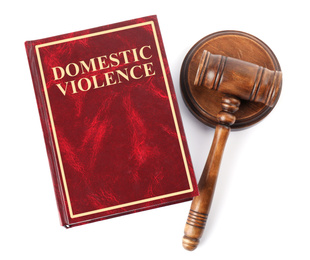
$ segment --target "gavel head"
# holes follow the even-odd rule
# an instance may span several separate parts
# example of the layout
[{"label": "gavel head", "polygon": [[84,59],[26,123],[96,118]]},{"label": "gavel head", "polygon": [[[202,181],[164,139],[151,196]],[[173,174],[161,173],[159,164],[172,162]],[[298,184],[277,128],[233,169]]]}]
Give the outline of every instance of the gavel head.
[{"label": "gavel head", "polygon": [[278,95],[280,94],[282,83],[282,71],[273,71],[255,64],[233,58],[220,55],[214,55],[209,52],[204,50],[199,63],[194,83],[197,86],[201,86],[235,96],[241,99],[263,103],[270,107],[274,107],[277,101]]}]

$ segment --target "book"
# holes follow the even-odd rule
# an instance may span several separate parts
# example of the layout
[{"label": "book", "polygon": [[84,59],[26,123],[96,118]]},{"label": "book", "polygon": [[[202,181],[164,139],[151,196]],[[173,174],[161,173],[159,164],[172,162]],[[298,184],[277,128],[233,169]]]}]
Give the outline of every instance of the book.
[{"label": "book", "polygon": [[197,186],[168,64],[156,15],[38,40],[25,42],[26,49],[49,161],[61,223],[67,228],[95,221],[189,200],[198,194]]}]

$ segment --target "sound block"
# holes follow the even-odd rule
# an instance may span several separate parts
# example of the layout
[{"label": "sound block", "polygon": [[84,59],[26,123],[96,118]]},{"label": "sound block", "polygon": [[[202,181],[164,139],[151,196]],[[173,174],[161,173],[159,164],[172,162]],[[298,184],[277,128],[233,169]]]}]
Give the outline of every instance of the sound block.
[{"label": "sound block", "polygon": [[[194,45],[187,54],[182,65],[180,77],[180,85],[184,101],[189,109],[200,121],[209,126],[215,128],[218,123],[217,118],[217,114],[222,110],[221,105],[221,100],[224,94],[220,92],[208,89],[201,86],[194,86],[194,80],[197,72],[198,66],[203,50],[207,50],[213,54],[223,55],[234,58],[253,63],[271,70],[281,71],[279,63],[276,57],[269,47],[263,42],[257,38],[247,33],[236,31],[222,31],[214,33],[203,38]],[[231,126],[232,130],[236,130],[251,126],[265,118],[271,112],[273,108],[260,103],[241,100],[241,104],[239,109],[236,113],[236,122]],[[277,98],[278,101],[280,91]]]}]

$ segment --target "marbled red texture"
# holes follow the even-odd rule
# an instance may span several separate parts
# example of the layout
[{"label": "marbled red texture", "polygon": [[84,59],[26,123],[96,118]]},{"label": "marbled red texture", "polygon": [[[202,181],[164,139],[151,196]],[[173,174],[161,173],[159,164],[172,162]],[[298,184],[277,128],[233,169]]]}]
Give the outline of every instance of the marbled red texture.
[{"label": "marbled red texture", "polygon": [[[117,24],[26,43],[27,51],[35,89],[53,177],[57,200],[62,218],[62,224],[70,226],[137,211],[187,200],[197,194],[197,188],[184,133],[156,16],[151,16]],[[68,93],[64,96],[56,86],[52,68],[56,66],[65,66],[71,63],[117,52],[141,47],[146,45],[152,46],[146,51],[153,57],[146,62],[152,62],[155,75],[134,80],[74,94]],[[157,48],[153,29],[150,24],[120,31],[40,47],[40,55],[54,123],[64,171],[65,179],[61,173],[51,126],[51,119],[47,112],[46,100],[34,47],[41,44],[140,23],[148,21],[154,22],[169,88],[172,98],[170,103]],[[70,78],[67,74],[62,80],[62,82],[98,75],[98,80],[103,80],[103,73],[96,71]],[[152,200],[148,199],[189,189],[189,182],[193,184],[194,191]],[[137,61],[132,64],[120,64],[116,69],[121,69],[131,65],[140,64],[146,61]],[[86,214],[85,216],[75,216],[71,218],[68,212],[69,205],[68,200],[70,200],[73,215]],[[184,148],[186,164],[181,151],[180,142]],[[68,197],[64,193],[64,181],[68,188]],[[180,128],[181,140],[178,139],[176,127]],[[171,105],[175,111],[177,121],[174,120]],[[189,180],[186,173],[186,166],[190,174]],[[119,205],[126,205],[113,209],[108,209]],[[110,67],[105,72],[114,70]],[[136,202],[132,205],[126,204]]]}]

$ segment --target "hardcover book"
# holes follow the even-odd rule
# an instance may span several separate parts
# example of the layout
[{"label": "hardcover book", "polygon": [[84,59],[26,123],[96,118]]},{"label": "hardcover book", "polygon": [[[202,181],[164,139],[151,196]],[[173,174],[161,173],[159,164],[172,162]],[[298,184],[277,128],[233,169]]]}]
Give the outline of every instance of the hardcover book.
[{"label": "hardcover book", "polygon": [[198,193],[197,187],[170,73],[156,15],[138,19],[48,38],[25,43],[49,161],[62,226],[70,227],[90,222],[189,200]]}]

